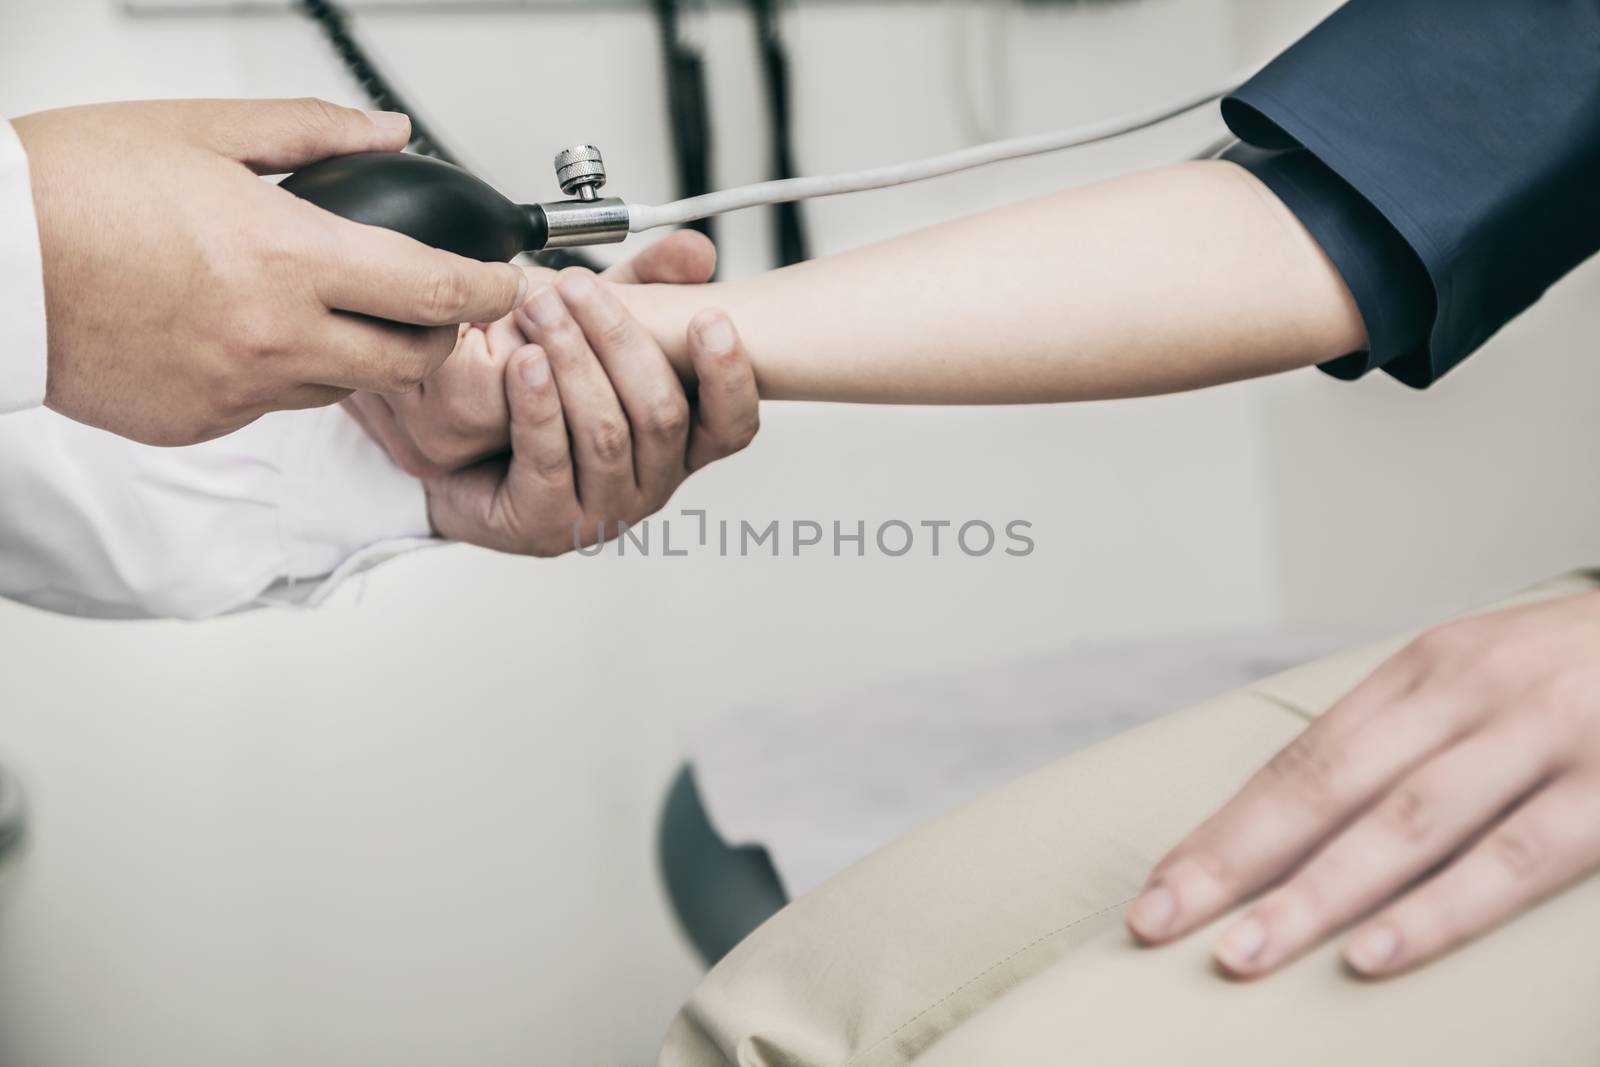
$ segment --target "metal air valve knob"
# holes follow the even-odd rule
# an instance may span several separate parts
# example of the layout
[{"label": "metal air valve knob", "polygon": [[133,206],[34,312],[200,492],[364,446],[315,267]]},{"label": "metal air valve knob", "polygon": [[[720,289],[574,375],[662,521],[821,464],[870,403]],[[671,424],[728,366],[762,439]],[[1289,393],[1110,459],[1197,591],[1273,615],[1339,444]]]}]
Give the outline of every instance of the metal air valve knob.
[{"label": "metal air valve knob", "polygon": [[564,194],[585,201],[593,201],[599,199],[599,191],[606,183],[606,170],[600,150],[592,145],[579,145],[562,150],[554,158],[554,165],[559,186]]},{"label": "metal air valve knob", "polygon": [[601,198],[599,191],[606,181],[606,170],[599,148],[586,144],[565,149],[554,157],[556,176],[562,192],[573,199],[537,205],[546,224],[548,236],[544,248],[558,248],[619,242],[628,237],[630,218],[628,206],[619,198]]}]

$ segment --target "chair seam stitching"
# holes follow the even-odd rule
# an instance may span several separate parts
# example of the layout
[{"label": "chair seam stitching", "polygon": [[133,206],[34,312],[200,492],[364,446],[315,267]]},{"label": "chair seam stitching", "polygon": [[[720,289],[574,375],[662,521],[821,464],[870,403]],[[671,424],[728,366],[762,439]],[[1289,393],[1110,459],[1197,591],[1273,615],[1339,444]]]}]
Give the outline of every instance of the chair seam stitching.
[{"label": "chair seam stitching", "polygon": [[869,1046],[845,1061],[844,1067],[855,1064],[903,1031],[925,1015],[941,1006],[992,972],[1050,939],[1076,926],[1124,906],[1136,898],[1134,894],[1098,910],[1082,916],[1039,936],[993,963],[934,1001],[921,1009]]}]

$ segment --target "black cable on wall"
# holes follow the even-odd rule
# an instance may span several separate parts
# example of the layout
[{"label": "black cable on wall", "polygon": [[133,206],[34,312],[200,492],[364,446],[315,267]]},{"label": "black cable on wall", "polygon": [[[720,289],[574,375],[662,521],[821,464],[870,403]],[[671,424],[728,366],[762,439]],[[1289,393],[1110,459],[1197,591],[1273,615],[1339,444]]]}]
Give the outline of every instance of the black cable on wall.
[{"label": "black cable on wall", "polygon": [[[669,126],[671,132],[678,198],[687,198],[712,191],[713,137],[707,90],[704,55],[683,36],[679,0],[655,0],[655,10],[661,43]],[[687,225],[714,239],[715,227],[710,218],[692,222]]]},{"label": "black cable on wall", "polygon": [[[749,0],[754,22],[765,84],[771,132],[771,179],[785,179],[797,176],[793,145],[791,81],[788,54],[782,37],[777,0]],[[789,265],[809,259],[809,252],[801,205],[798,201],[774,205],[773,224],[774,242],[781,265]]]},{"label": "black cable on wall", "polygon": [[411,109],[376,65],[364,48],[352,35],[343,8],[326,0],[300,0],[299,6],[320,28],[349,74],[358,84],[372,105],[379,110],[406,113],[411,119],[412,140],[408,146],[412,151],[463,167],[460,159],[443,144]]},{"label": "black cable on wall", "polygon": [[[410,108],[349,28],[346,14],[340,5],[324,0],[298,0],[298,8],[319,27],[349,74],[358,84],[375,109],[405,113],[411,120],[412,139],[408,146],[412,151],[467,169],[457,157]],[[533,255],[536,261],[555,270],[575,265],[599,269],[589,258],[567,250],[547,250]]]}]

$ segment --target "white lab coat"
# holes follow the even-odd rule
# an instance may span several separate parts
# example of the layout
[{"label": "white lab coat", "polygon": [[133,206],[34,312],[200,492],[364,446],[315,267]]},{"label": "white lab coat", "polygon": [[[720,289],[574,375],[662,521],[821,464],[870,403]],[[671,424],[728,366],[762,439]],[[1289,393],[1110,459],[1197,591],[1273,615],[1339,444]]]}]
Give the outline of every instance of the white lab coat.
[{"label": "white lab coat", "polygon": [[0,595],[50,610],[112,618],[155,616],[198,618],[266,604],[314,605],[344,579],[398,553],[431,543],[422,487],[405,473],[339,408],[275,413],[226,438],[187,448],[166,449],[141,445],[70,420],[43,408],[47,367],[46,322],[40,248],[25,154],[10,124],[0,119]]}]

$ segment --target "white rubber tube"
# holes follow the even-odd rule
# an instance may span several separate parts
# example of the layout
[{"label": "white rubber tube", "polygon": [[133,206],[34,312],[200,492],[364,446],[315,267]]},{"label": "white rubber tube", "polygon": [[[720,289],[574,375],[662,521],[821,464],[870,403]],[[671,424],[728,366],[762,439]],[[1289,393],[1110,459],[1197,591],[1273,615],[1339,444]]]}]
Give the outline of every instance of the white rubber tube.
[{"label": "white rubber tube", "polygon": [[1067,130],[998,141],[919,160],[840,174],[770,181],[724,190],[660,205],[629,204],[629,231],[636,233],[664,226],[677,225],[746,208],[889,187],[914,182],[1004,161],[1038,155],[1099,142],[1154,126],[1217,100],[1246,79],[1242,77],[1229,80],[1226,86],[1142,112]]}]

